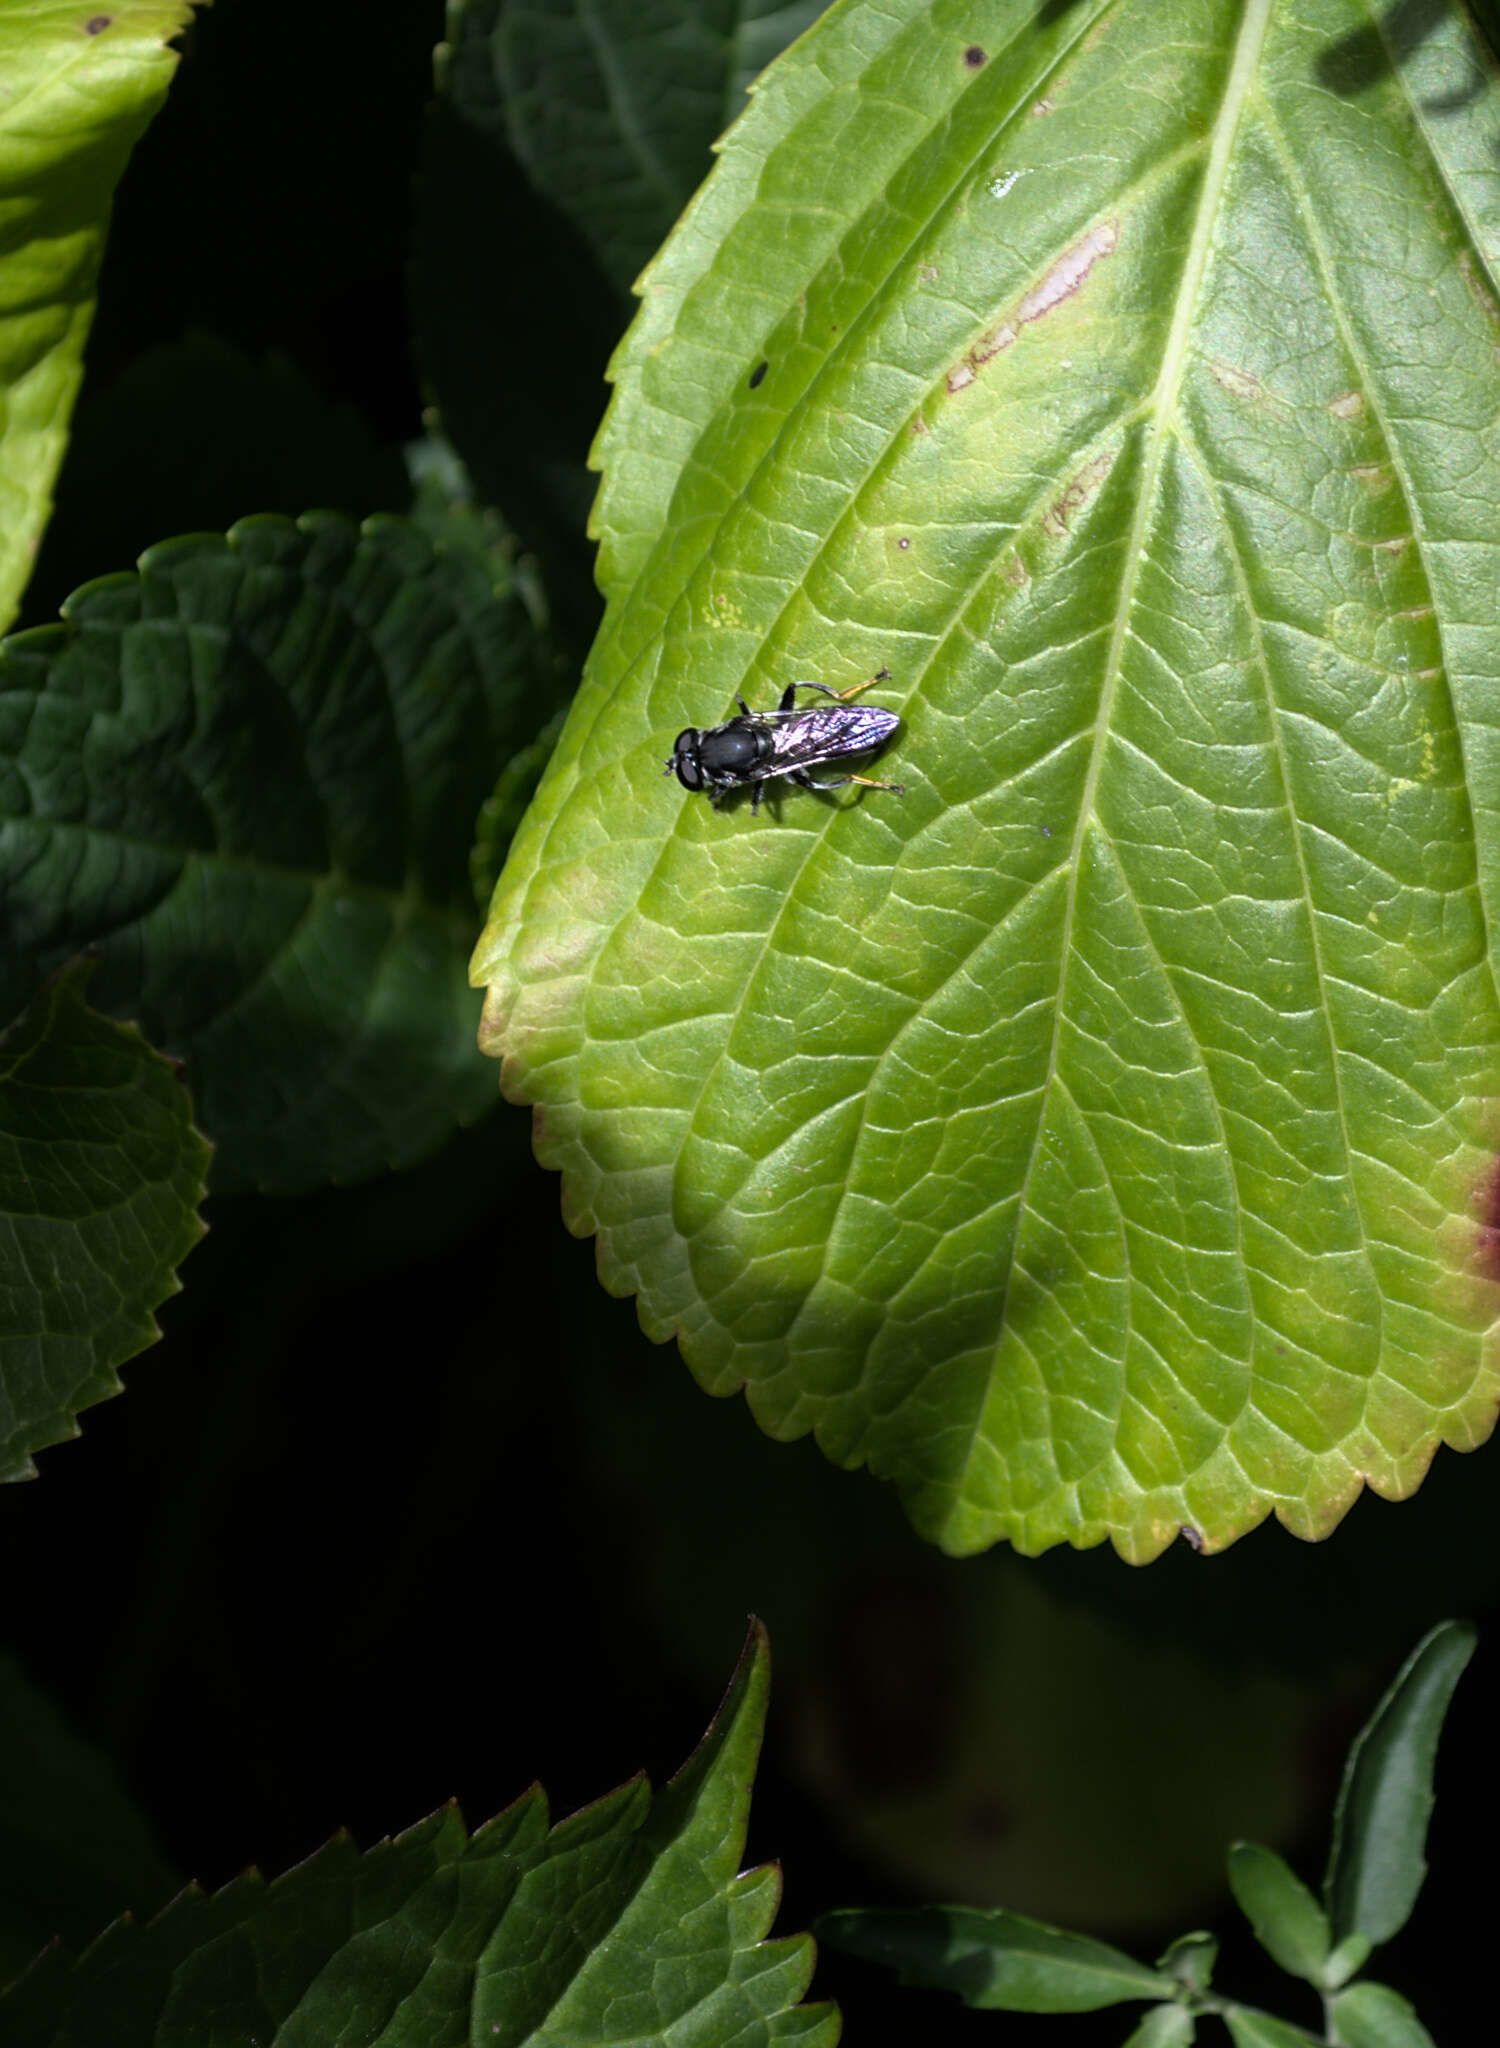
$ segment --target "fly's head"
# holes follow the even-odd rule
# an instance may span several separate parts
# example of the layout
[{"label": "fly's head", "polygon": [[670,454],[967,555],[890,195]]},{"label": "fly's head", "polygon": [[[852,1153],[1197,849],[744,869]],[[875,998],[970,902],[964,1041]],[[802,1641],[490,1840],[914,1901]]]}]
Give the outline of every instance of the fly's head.
[{"label": "fly's head", "polygon": [[769,757],[771,750],[770,733],[764,722],[752,717],[734,719],[722,726],[706,729],[687,728],[678,735],[666,767],[668,773],[675,772],[683,787],[692,792],[726,790],[754,779],[757,770]]}]

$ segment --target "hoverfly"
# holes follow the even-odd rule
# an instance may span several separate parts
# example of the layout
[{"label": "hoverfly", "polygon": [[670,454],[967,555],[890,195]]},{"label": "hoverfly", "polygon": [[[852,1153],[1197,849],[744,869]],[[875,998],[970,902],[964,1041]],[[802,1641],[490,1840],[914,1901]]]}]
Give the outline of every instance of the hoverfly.
[{"label": "hoverfly", "polygon": [[[780,777],[810,790],[832,790],[852,783],[905,795],[904,785],[878,782],[854,773],[818,782],[807,772],[812,765],[873,752],[896,730],[900,722],[895,713],[877,707],[853,705],[849,699],[890,675],[884,668],[874,676],[840,693],[819,682],[789,683],[775,712],[752,712],[741,695],[736,697],[740,715],[712,729],[687,728],[679,734],[664,768],[692,792],[706,791],[716,808],[732,790],[748,785],[752,790],[752,816],[757,813],[765,784]],[[830,707],[795,709],[795,695],[798,689],[817,690],[834,700]]]}]

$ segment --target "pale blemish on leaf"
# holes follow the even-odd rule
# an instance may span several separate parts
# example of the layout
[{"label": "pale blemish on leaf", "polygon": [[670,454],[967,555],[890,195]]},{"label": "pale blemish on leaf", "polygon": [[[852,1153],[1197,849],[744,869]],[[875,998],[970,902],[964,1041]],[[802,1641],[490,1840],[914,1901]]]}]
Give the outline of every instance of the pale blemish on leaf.
[{"label": "pale blemish on leaf", "polygon": [[1225,363],[1209,360],[1207,366],[1215,381],[1232,395],[1253,402],[1263,401],[1269,395],[1263,382],[1250,372]]}]

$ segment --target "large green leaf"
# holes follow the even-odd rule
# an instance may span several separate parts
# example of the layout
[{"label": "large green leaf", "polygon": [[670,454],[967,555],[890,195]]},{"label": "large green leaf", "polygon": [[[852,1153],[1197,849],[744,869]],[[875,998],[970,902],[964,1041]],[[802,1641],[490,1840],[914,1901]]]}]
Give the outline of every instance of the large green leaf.
[{"label": "large green leaf", "polygon": [[[599,1233],[601,1273],[719,1394],[743,1387],[762,1426],[895,1478],[919,1527],[952,1549],[1102,1540],[1144,1560],[1181,1530],[1211,1549],[1273,1512],[1306,1537],[1327,1531],[1365,1482],[1392,1496],[1416,1486],[1437,1444],[1480,1442],[1497,1403],[1490,1209],[1500,1024],[1486,925],[1500,910],[1500,643],[1497,87],[1456,10],[1415,51],[1376,45],[1357,0],[1034,7],[1019,0],[844,0],[768,72],[707,185],[642,285],[644,306],[617,362],[597,520],[609,613],[582,693],[499,887],[475,965],[509,1093],[537,1105],[572,1227]],[[906,727],[885,758],[907,799],[787,797],[781,819],[710,808],[661,776],[673,736],[804,676],[844,686],[884,666]]]},{"label": "large green leaf", "polygon": [[52,490],[82,372],[83,350],[93,313],[95,287],[113,193],[131,148],[164,98],[178,58],[168,44],[191,18],[191,0],[117,0],[99,10],[67,0],[34,0],[0,11],[0,374],[0,628],[12,619],[51,506]]},{"label": "large green leaf", "polygon": [[737,1874],[765,1708],[769,1660],[756,1629],[718,1718],[682,1772],[656,1798],[639,1778],[549,1830],[545,1797],[537,1787],[469,1839],[454,1808],[362,1856],[342,1837],[267,1889],[251,1874],[209,1899],[189,1891],[146,1929],[118,1923],[75,1964],[50,1954],[0,2004],[6,2048],[62,2048],[62,2043],[258,2043],[311,2048],[357,2041],[365,2048],[460,2048],[477,2041],[509,2048],[668,2041],[833,2048],[839,2019],[828,2006],[799,2006],[814,1960],[807,1937],[766,1940],[781,1888],[774,1867]]},{"label": "large green leaf", "polygon": [[291,1190],[416,1161],[490,1100],[489,1071],[472,1046],[478,1011],[463,974],[476,925],[468,866],[475,819],[507,757],[532,741],[556,696],[523,605],[494,591],[488,566],[462,552],[438,553],[404,522],[318,516],[245,520],[228,534],[163,543],[143,556],[139,573],[88,584],[66,606],[66,624],[12,637],[0,651],[0,892],[9,943],[0,959],[0,1017],[24,1001],[32,978],[87,943],[99,948],[94,998],[104,1010],[139,1017],[151,1040],[187,1060],[201,1121],[218,1148],[214,1186]]},{"label": "large green leaf", "polygon": [[198,1214],[209,1157],[178,1069],[148,1045],[137,1030],[97,1015],[83,999],[90,968],[84,963],[56,976],[0,1040],[0,1482],[31,1475],[33,1452],[77,1434],[76,1413],[120,1391],[117,1367],[155,1340],[153,1311],[178,1285],[175,1269],[203,1232]]}]

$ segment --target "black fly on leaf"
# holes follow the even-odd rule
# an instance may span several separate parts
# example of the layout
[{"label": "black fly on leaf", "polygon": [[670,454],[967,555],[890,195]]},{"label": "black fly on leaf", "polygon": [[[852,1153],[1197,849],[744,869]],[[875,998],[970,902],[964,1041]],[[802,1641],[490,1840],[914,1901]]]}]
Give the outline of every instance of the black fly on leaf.
[{"label": "black fly on leaf", "polygon": [[[873,684],[890,678],[884,668],[873,677],[841,693],[815,681],[789,683],[775,712],[752,712],[741,695],[736,697],[740,715],[712,729],[687,728],[679,734],[665,768],[690,792],[706,792],[716,808],[733,789],[751,786],[753,815],[757,812],[765,784],[781,777],[810,790],[832,790],[851,783],[905,795],[904,785],[878,782],[852,772],[828,781],[815,780],[808,772],[810,766],[873,752],[895,732],[901,722],[895,713],[873,706],[855,705],[850,700]],[[834,701],[829,707],[795,709],[795,696],[798,689],[817,690]]]}]

